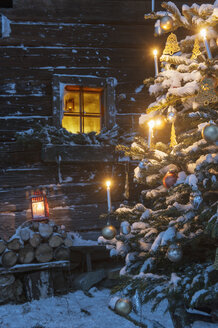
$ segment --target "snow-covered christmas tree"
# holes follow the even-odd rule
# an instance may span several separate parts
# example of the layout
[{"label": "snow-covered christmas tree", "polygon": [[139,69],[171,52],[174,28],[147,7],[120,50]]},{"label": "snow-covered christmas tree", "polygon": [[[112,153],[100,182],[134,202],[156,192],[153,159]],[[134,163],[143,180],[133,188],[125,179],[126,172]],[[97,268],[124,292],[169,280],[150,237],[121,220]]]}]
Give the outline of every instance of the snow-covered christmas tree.
[{"label": "snow-covered christmas tree", "polygon": [[[107,244],[112,256],[120,256],[125,258],[125,265],[120,272],[121,280],[118,289],[135,304],[142,304],[152,299],[156,307],[164,298],[168,300],[170,314],[175,328],[191,327],[192,322],[198,319],[216,321],[218,317],[218,267],[215,261],[218,246],[217,187],[218,164],[217,145],[218,137],[217,114],[218,101],[217,82],[217,38],[216,27],[218,20],[218,1],[212,5],[208,4],[187,6],[183,4],[181,13],[173,2],[162,3],[162,7],[166,10],[145,15],[145,19],[156,19],[155,27],[156,35],[170,32],[162,56],[160,57],[161,69],[154,78],[147,79],[143,82],[149,87],[149,92],[156,99],[141,117],[139,123],[147,130],[148,138],[137,137],[130,148],[118,146],[118,150],[124,151],[126,155],[139,163],[135,170],[135,180],[145,185],[138,203],[134,206],[121,205],[113,214],[121,221],[121,232],[112,239],[99,238],[99,242]],[[174,32],[180,27],[186,29],[189,36],[178,42]],[[200,314],[196,309],[206,312],[206,316]],[[168,135],[168,142],[161,142],[160,135],[165,141]],[[161,122],[162,131],[157,129]],[[136,313],[139,307],[134,306]]]}]

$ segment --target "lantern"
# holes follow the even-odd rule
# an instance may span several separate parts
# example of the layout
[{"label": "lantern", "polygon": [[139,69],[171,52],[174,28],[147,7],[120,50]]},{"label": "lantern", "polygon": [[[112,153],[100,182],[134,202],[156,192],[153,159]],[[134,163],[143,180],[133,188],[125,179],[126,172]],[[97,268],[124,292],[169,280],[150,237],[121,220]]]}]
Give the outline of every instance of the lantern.
[{"label": "lantern", "polygon": [[36,220],[39,221],[44,220],[48,220],[49,218],[49,209],[48,205],[47,198],[44,192],[40,191],[36,191],[33,196],[30,197],[31,205],[32,220]]}]

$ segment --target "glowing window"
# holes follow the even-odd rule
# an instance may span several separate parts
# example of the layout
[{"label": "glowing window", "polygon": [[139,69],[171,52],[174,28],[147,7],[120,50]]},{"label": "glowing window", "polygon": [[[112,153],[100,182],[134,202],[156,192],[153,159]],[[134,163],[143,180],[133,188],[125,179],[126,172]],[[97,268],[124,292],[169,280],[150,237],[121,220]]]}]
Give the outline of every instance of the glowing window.
[{"label": "glowing window", "polygon": [[62,126],[70,132],[75,133],[88,133],[93,131],[99,133],[101,130],[103,112],[102,103],[102,96],[103,88],[92,88],[76,86],[67,85],[64,89],[64,99],[63,106],[64,104],[63,113]]}]

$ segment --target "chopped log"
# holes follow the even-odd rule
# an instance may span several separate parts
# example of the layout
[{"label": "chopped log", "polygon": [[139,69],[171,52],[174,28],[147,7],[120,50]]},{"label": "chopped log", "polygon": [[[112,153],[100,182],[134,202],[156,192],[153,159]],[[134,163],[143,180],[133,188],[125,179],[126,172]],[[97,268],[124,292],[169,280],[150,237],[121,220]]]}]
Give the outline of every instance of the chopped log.
[{"label": "chopped log", "polygon": [[62,243],[63,245],[63,241],[60,235],[56,233],[52,235],[49,239],[49,246],[53,247],[54,248],[59,247]]},{"label": "chopped log", "polygon": [[22,282],[18,279],[16,279],[16,281],[14,283],[12,287],[13,287],[13,291],[15,296],[15,300],[19,300],[19,296],[21,296],[23,292],[23,286]]},{"label": "chopped log", "polygon": [[7,285],[7,286],[0,288],[0,304],[5,303],[13,299],[14,298],[13,291],[13,287],[11,285]]},{"label": "chopped log", "polygon": [[14,283],[15,279],[14,275],[12,274],[7,274],[3,275],[0,275],[0,287],[2,288],[6,286],[11,285]]},{"label": "chopped log", "polygon": [[67,236],[64,240],[64,245],[67,247],[72,247],[74,242],[74,241],[69,233],[68,235],[67,233]]},{"label": "chopped log", "polygon": [[50,272],[49,270],[41,271],[32,272],[27,274],[24,274],[24,292],[25,296],[28,301],[32,301],[33,299],[37,299],[45,298],[53,296],[53,290],[52,285],[53,285]]},{"label": "chopped log", "polygon": [[65,239],[67,237],[67,233],[63,230],[61,230],[60,234],[63,239]]},{"label": "chopped log", "polygon": [[19,262],[23,264],[27,264],[32,262],[34,258],[34,250],[32,246],[28,245],[25,246],[19,250]]},{"label": "chopped log", "polygon": [[36,232],[38,232],[39,228],[39,222],[35,221],[33,221],[32,224],[32,230]]},{"label": "chopped log", "polygon": [[70,256],[70,249],[64,246],[59,246],[61,247],[56,248],[54,252],[54,258],[59,261],[62,260],[69,260]]},{"label": "chopped log", "polygon": [[46,243],[41,243],[37,248],[35,254],[35,256],[38,262],[48,262],[52,260],[53,256],[53,250],[51,246],[50,246]]},{"label": "chopped log", "polygon": [[2,254],[5,250],[6,248],[6,244],[4,240],[0,239],[0,254]]},{"label": "chopped log", "polygon": [[61,228],[63,226],[57,226],[57,231],[61,236],[64,240],[67,236],[67,234],[65,230]]},{"label": "chopped log", "polygon": [[18,237],[15,237],[15,236],[11,238],[7,243],[7,248],[11,250],[17,251],[21,248],[22,244],[22,240]]},{"label": "chopped log", "polygon": [[7,268],[14,266],[17,262],[18,258],[18,255],[14,252],[11,250],[6,249],[4,253],[2,254],[1,259],[2,266],[6,267]]},{"label": "chopped log", "polygon": [[35,248],[38,247],[42,239],[39,233],[37,232],[36,232],[32,234],[29,240],[30,245]]},{"label": "chopped log", "polygon": [[39,223],[39,233],[41,236],[42,237],[46,239],[47,239],[52,235],[53,231],[53,227],[51,225],[44,223]]},{"label": "chopped log", "polygon": [[17,279],[17,280],[12,283],[12,284],[4,286],[1,288],[0,289],[0,304],[3,303],[10,301],[20,301],[20,297],[22,293],[23,289],[23,286],[20,280]]},{"label": "chopped log", "polygon": [[20,234],[21,239],[25,242],[29,240],[31,234],[31,230],[27,227],[25,228],[23,228],[21,229],[19,234]]}]

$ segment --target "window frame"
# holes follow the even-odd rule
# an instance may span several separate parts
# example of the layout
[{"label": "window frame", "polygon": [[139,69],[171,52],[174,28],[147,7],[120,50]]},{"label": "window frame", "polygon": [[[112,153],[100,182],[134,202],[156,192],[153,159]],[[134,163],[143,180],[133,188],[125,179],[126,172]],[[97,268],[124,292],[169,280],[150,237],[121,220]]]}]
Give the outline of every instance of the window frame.
[{"label": "window frame", "polygon": [[[79,123],[80,129],[79,133],[84,133],[86,126],[85,122],[85,118],[92,117],[98,118],[100,122],[100,132],[102,129],[102,120],[104,117],[104,110],[102,98],[103,98],[103,88],[94,88],[77,86],[67,85],[64,89],[64,99],[67,92],[76,91],[79,93],[79,112],[74,112],[76,113],[65,111],[66,107],[65,100],[63,105],[64,109],[63,113],[63,117],[78,117],[79,119],[80,125]],[[85,93],[94,94],[98,94],[99,96],[99,112],[93,113],[86,113],[85,111],[85,107],[84,103],[85,103],[84,99],[84,95]],[[71,90],[67,90],[67,88],[71,87]]]},{"label": "window frame", "polygon": [[116,122],[115,92],[116,79],[112,77],[106,78],[101,78],[93,76],[73,75],[66,75],[54,74],[53,79],[53,125],[58,128],[62,128],[62,123],[64,103],[64,90],[65,86],[69,85],[81,87],[94,88],[102,88],[103,96],[102,98],[103,102],[102,104],[104,111],[103,110],[101,130],[105,127],[108,129],[112,128]]}]

